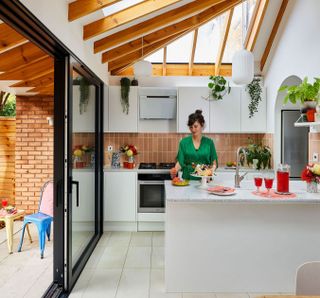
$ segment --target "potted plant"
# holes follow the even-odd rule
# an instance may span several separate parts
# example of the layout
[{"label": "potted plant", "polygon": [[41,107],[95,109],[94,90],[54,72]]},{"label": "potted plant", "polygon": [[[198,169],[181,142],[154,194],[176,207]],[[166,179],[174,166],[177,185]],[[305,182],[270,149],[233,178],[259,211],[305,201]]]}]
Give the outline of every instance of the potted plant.
[{"label": "potted plant", "polygon": [[213,100],[220,100],[224,97],[223,96],[230,93],[231,87],[229,86],[229,82],[222,76],[210,76],[209,79],[211,80],[208,84],[208,86],[210,90],[210,95],[208,98],[209,100],[210,96],[211,96]]},{"label": "potted plant", "polygon": [[128,78],[125,77],[120,80],[121,88],[121,104],[123,109],[123,113],[124,113],[128,114],[129,110],[129,95],[131,82],[129,78]]},{"label": "potted plant", "polygon": [[251,99],[248,106],[249,112],[249,118],[251,118],[255,115],[253,114],[259,111],[258,110],[259,102],[262,101],[262,96],[261,98],[262,90],[260,82],[261,84],[261,78],[257,77],[253,79],[251,83],[250,83],[246,86],[246,90],[249,94]]},{"label": "potted plant", "polygon": [[90,94],[90,82],[85,78],[81,76],[79,76],[73,80],[73,85],[78,85],[79,87],[80,93],[79,108],[80,114],[87,111],[86,110],[87,106],[89,102]]}]

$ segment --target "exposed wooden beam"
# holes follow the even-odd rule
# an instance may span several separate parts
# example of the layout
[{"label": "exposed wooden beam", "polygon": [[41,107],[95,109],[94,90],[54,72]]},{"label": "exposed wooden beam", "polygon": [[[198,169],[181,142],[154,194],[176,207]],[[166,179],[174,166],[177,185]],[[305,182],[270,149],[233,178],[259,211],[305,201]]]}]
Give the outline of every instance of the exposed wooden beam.
[{"label": "exposed wooden beam", "polygon": [[192,76],[192,72],[193,68],[194,59],[196,48],[198,33],[198,29],[199,28],[195,29],[193,35],[193,39],[191,51],[189,62],[188,75],[191,76]]},{"label": "exposed wooden beam", "polygon": [[28,64],[21,68],[19,68],[0,74],[0,80],[28,80],[39,77],[43,76],[44,74],[52,72],[53,66],[54,68],[53,62],[53,58],[49,57],[47,57],[43,59],[35,62],[32,62]]},{"label": "exposed wooden beam", "polygon": [[27,41],[23,36],[19,34],[13,29],[4,23],[0,23],[0,53],[1,53],[14,47],[18,45],[20,45],[27,42]]},{"label": "exposed wooden beam", "polygon": [[[209,16],[206,9],[206,15],[202,15],[202,20],[206,20],[205,21],[197,23],[197,25],[193,26],[187,30],[177,33],[176,34],[149,46],[144,49],[144,54],[143,57],[140,50],[139,50],[113,61],[108,64],[109,70],[114,70],[116,69],[120,71],[122,70],[122,66],[127,67],[131,65],[137,61],[151,54],[170,43],[195,29],[199,26],[203,24],[221,14],[227,11],[241,2],[243,0],[227,0],[211,8],[216,12],[214,14],[211,10]],[[114,66],[117,65],[117,67]]]},{"label": "exposed wooden beam", "polygon": [[163,58],[162,71],[162,75],[165,76],[166,76],[166,66],[167,62],[166,64],[167,58],[167,47],[164,47]]},{"label": "exposed wooden beam", "polygon": [[245,48],[249,51],[253,51],[255,44],[259,34],[260,30],[269,1],[270,0],[262,0],[257,3],[258,5],[257,9],[256,14],[251,20],[252,24],[252,26],[248,26],[250,30],[248,30],[246,39],[245,40]]},{"label": "exposed wooden beam", "polygon": [[224,53],[230,29],[232,19],[234,10],[234,8],[231,8],[227,14],[225,21],[225,23],[224,32],[220,42],[219,49],[217,55],[217,57],[215,63],[215,75],[218,76],[220,71],[220,68]]},{"label": "exposed wooden beam", "polygon": [[283,16],[285,12],[287,5],[289,1],[287,0],[283,0],[279,10],[274,24],[271,32],[265,49],[260,62],[260,70],[262,71],[264,67],[266,62],[272,46],[277,33]]},{"label": "exposed wooden beam", "polygon": [[52,71],[49,73],[35,79],[28,80],[19,82],[12,85],[9,87],[31,87],[46,86],[53,83],[54,81],[54,72],[52,68]]},{"label": "exposed wooden beam", "polygon": [[41,49],[30,42],[27,43],[22,45],[18,47],[13,48],[0,54],[0,70],[1,72],[5,72],[16,68],[23,65],[40,59],[46,56],[47,56],[47,54],[41,50]]},{"label": "exposed wooden beam", "polygon": [[187,18],[213,6],[224,1],[220,0],[197,0],[178,8],[162,14],[158,16],[140,23],[129,28],[125,29],[101,39],[94,42],[94,53],[95,53],[111,48],[145,35],[149,33],[174,23],[176,23],[180,20]]},{"label": "exposed wooden beam", "polygon": [[229,1],[225,0],[225,1],[214,6],[204,11],[199,14],[177,23],[158,30],[143,37],[143,42],[141,37],[139,38],[106,52],[102,54],[102,61],[103,63],[115,60],[128,54],[134,52],[138,50],[142,47],[142,43],[145,45],[150,45],[160,41],[181,32],[186,32],[186,30],[192,31],[196,28],[202,25],[211,20],[220,14],[224,12],[238,4],[241,3],[241,0],[233,0]]},{"label": "exposed wooden beam", "polygon": [[116,3],[120,1],[121,0],[100,0],[96,1],[88,0],[76,0],[76,1],[69,3],[68,14],[68,21],[72,21],[101,9]]},{"label": "exposed wooden beam", "polygon": [[[166,76],[187,76],[189,72],[189,64],[167,64],[167,69]],[[214,64],[194,64],[193,69],[193,76],[208,76],[213,74],[215,68]],[[224,76],[232,76],[232,68],[231,64],[222,64],[220,70],[220,74]],[[133,67],[131,66],[120,72],[116,73],[113,71],[110,73],[113,75],[128,76],[133,76]],[[152,64],[153,72],[153,76],[162,76],[162,64]]]},{"label": "exposed wooden beam", "polygon": [[96,21],[88,24],[84,26],[83,34],[83,38],[86,40],[92,37],[96,36],[109,30],[113,29],[129,22],[136,19],[157,11],[168,6],[180,1],[182,0],[147,0],[130,7],[106,17]]},{"label": "exposed wooden beam", "polygon": [[52,84],[49,84],[45,86],[38,86],[31,89],[26,92],[40,92],[40,93],[44,91],[52,91],[53,94],[54,87],[54,83],[50,83]]}]

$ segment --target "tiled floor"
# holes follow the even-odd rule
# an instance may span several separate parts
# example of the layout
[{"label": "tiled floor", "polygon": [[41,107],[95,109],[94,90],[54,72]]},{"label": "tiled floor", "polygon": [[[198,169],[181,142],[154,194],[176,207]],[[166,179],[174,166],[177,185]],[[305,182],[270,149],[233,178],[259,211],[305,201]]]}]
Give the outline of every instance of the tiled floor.
[{"label": "tiled floor", "polygon": [[251,298],[258,297],[267,293],[243,293],[235,294],[213,293],[196,294],[192,293],[165,293],[164,288],[164,233],[160,232],[140,232],[136,233],[124,232],[113,232],[104,234],[81,275],[70,296],[72,298],[84,297],[87,298],[91,297],[118,298],[224,298]]},{"label": "tiled floor", "polygon": [[52,281],[53,273],[53,242],[46,241],[46,246],[44,255],[44,259],[40,259],[40,254],[37,231],[34,225],[30,225],[30,230],[33,241],[31,244],[26,234],[22,248],[22,252],[18,253],[17,249],[20,239],[20,230],[22,225],[22,221],[16,221],[14,227],[15,231],[13,245],[14,254],[8,254],[5,229],[0,229],[0,297],[7,298],[15,297],[16,298],[24,297],[29,298],[40,298]]}]

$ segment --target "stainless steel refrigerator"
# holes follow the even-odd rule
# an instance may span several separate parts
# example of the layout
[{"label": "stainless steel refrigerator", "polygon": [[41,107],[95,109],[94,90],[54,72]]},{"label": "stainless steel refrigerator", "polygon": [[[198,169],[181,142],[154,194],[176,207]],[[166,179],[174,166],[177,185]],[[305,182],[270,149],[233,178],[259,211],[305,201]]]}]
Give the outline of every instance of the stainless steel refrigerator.
[{"label": "stainless steel refrigerator", "polygon": [[300,178],[301,172],[302,170],[308,162],[308,137],[309,127],[294,127],[294,123],[300,116],[300,110],[282,110],[281,113],[281,163],[288,164],[291,166],[290,174],[290,178]]}]

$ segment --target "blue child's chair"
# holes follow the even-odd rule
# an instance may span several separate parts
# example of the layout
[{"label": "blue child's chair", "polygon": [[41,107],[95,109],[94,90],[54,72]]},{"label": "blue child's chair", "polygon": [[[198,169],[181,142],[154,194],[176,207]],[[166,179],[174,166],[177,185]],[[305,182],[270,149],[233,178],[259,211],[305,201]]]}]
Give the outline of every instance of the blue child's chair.
[{"label": "blue child's chair", "polygon": [[50,237],[51,225],[53,218],[53,181],[48,181],[42,186],[40,194],[40,198],[39,209],[37,213],[25,216],[22,231],[19,247],[18,248],[18,252],[21,252],[25,230],[26,226],[31,223],[33,223],[38,227],[39,241],[40,251],[42,260],[44,252],[45,244],[45,237],[47,233],[48,241],[50,241]]}]

